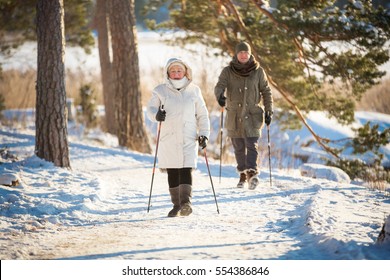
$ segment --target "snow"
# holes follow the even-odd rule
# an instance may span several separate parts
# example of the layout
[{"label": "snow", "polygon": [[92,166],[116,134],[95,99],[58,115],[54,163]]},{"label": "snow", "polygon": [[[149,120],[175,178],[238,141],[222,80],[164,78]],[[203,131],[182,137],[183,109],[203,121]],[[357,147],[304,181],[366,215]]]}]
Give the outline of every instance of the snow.
[{"label": "snow", "polygon": [[315,178],[321,178],[337,182],[348,183],[351,181],[348,175],[342,170],[338,168],[329,166],[326,166],[318,164],[310,164],[306,163],[301,166],[300,171],[301,171],[301,175],[304,176]]},{"label": "snow", "polygon": [[352,3],[356,9],[363,10],[364,10],[364,7],[362,3],[360,2],[362,1],[353,1]]},{"label": "snow", "polygon": [[75,260],[118,259],[135,260],[200,259],[216,259],[321,260],[390,259],[390,246],[375,244],[386,217],[390,214],[389,195],[349,181],[346,175],[340,170],[317,164],[306,164],[299,170],[272,169],[272,187],[269,183],[269,166],[263,166],[260,173],[261,185],[253,191],[236,188],[237,176],[234,165],[223,164],[221,182],[219,184],[219,161],[208,158],[217,201],[216,205],[204,157],[199,156],[199,167],[194,172],[193,214],[189,217],[167,218],[167,214],[171,207],[167,186],[166,174],[157,171],[154,178],[150,211],[147,211],[154,155],[143,154],[118,147],[115,140],[108,135],[94,131],[90,137],[76,134],[76,124],[69,124],[71,169],[58,168],[34,155],[34,126],[16,129],[0,126],[0,149],[8,149],[9,156],[3,156],[0,168],[0,180],[13,175],[20,182],[17,186],[0,185],[1,220],[0,229],[2,238],[0,239],[1,259],[64,259]]},{"label": "snow", "polygon": [[[306,260],[390,260],[390,244],[388,234],[382,244],[376,241],[386,220],[386,231],[390,224],[390,205],[389,192],[370,189],[362,183],[352,181],[340,170],[324,166],[317,161],[324,153],[317,146],[301,147],[311,137],[306,130],[280,132],[276,120],[271,126],[272,152],[272,185],[270,184],[267,154],[261,153],[260,185],[254,190],[235,188],[238,178],[234,164],[222,163],[222,173],[219,179],[220,162],[208,157],[212,178],[211,182],[203,154],[199,156],[198,169],[193,172],[193,214],[187,217],[166,218],[171,207],[166,174],[156,171],[152,187],[151,182],[154,154],[143,154],[119,147],[116,138],[96,130],[86,135],[79,124],[69,123],[69,134],[71,169],[58,168],[34,155],[35,134],[33,111],[24,115],[24,126],[16,124],[12,127],[0,126],[0,208],[0,256],[2,260],[125,260],[127,264],[136,264],[142,260],[165,261],[169,260],[214,261],[228,261],[223,265],[232,264],[229,260],[268,260],[281,261]],[[321,112],[310,112],[308,122],[313,128],[332,140],[351,136],[351,130],[341,126]],[[360,125],[368,120],[379,123],[385,128],[390,126],[390,116],[376,113],[357,112],[355,125]],[[279,168],[283,161],[291,162],[291,151],[311,155],[311,163],[293,168]],[[218,131],[219,112],[210,112],[215,135]],[[385,274],[386,265],[380,262],[371,273]],[[354,278],[365,275],[360,266],[354,268]],[[266,149],[266,133],[264,129],[260,146]],[[18,115],[20,111],[5,111],[5,117]],[[220,147],[211,138],[208,149]],[[156,127],[147,122],[152,138]],[[384,147],[383,154],[389,159],[389,147]],[[150,212],[147,211],[150,192],[152,192]],[[282,159],[274,151],[284,151]],[[15,177],[19,183],[9,184]],[[350,267],[347,262],[340,270]],[[249,262],[244,264],[260,264]]]},{"label": "snow", "polygon": [[[335,118],[328,118],[325,112],[312,111],[307,114],[307,122],[312,129],[319,135],[330,140],[328,145],[338,149],[342,148],[348,138],[354,137],[355,134],[352,128],[357,128],[369,122],[373,125],[378,125],[379,132],[390,127],[390,115],[373,112],[365,112],[361,111],[355,112],[355,122],[350,126],[340,125]],[[295,161],[291,159],[291,154],[303,157],[308,157],[308,160],[313,163],[323,163],[323,158],[332,159],[313,139],[312,135],[305,126],[298,130],[287,130],[281,133],[276,120],[275,123],[277,125],[271,126],[271,137],[275,152],[282,154],[283,167],[287,168]],[[368,153],[358,157],[352,154],[352,150],[349,148],[341,153],[344,158],[354,159],[359,158],[369,163],[373,161],[373,156]],[[381,146],[379,150],[383,155],[383,165],[390,167],[390,143],[385,146]],[[294,163],[294,168],[300,167]],[[309,141],[314,141],[308,145]],[[289,156],[283,156],[287,154]]]},{"label": "snow", "polygon": [[20,180],[20,179],[17,175],[10,173],[2,173],[4,174],[0,174],[0,185],[11,186],[15,186],[19,184]]}]

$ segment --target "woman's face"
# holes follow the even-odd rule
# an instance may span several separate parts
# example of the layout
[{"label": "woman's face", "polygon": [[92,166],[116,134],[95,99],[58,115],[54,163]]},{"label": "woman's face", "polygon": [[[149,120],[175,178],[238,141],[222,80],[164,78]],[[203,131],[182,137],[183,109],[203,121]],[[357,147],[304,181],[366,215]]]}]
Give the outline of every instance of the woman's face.
[{"label": "woman's face", "polygon": [[180,80],[181,79],[186,75],[185,70],[181,67],[177,65],[173,65],[175,66],[170,67],[168,73],[170,79]]},{"label": "woman's face", "polygon": [[250,53],[246,51],[239,51],[241,52],[237,53],[237,58],[240,63],[244,64],[248,62],[250,58]]}]

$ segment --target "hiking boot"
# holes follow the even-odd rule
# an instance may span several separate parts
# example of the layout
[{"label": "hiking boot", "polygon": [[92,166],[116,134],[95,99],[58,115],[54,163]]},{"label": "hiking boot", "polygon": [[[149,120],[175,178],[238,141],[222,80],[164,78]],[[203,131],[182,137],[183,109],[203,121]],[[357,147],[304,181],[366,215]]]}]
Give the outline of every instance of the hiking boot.
[{"label": "hiking boot", "polygon": [[237,185],[237,188],[244,188],[246,186],[247,180],[247,176],[245,172],[240,172],[240,179]]},{"label": "hiking boot", "polygon": [[258,173],[258,172],[254,170],[250,170],[248,171],[247,172],[248,184],[248,188],[251,190],[253,190],[258,186],[259,182],[259,178],[257,177]]}]

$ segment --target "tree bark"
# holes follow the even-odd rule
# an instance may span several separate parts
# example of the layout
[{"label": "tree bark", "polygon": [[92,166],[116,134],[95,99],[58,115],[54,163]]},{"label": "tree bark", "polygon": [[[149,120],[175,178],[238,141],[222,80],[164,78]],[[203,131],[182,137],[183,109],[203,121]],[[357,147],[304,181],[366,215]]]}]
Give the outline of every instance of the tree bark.
[{"label": "tree bark", "polygon": [[117,133],[117,127],[115,119],[114,97],[112,78],[112,65],[110,55],[110,45],[108,25],[109,16],[108,9],[108,4],[106,0],[97,0],[96,5],[95,22],[95,26],[98,32],[98,46],[100,63],[101,71],[101,75],[103,90],[103,95],[105,110],[105,120],[107,132],[116,135]]},{"label": "tree bark", "polygon": [[67,124],[67,115],[65,83],[64,55],[65,49],[64,26],[64,11],[63,0],[37,0],[37,44],[38,48],[37,55],[37,77],[36,90],[37,94],[36,99],[36,135],[35,152],[37,156],[48,161],[53,162],[55,166],[64,167],[70,167],[68,139]]},{"label": "tree bark", "polygon": [[110,28],[112,40],[114,88],[115,96],[115,107],[118,130],[117,134],[120,146],[124,146],[136,151],[147,153],[151,153],[151,149],[144,125],[144,119],[141,100],[140,80],[135,18],[134,13],[134,0],[112,0],[110,6]]}]

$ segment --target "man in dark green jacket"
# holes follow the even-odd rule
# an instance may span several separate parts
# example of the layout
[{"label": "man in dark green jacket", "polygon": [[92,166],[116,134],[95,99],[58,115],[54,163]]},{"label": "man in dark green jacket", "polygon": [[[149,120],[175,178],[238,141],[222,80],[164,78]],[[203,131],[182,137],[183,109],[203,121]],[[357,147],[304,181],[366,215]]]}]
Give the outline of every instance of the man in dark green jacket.
[{"label": "man in dark green jacket", "polygon": [[227,132],[227,136],[231,138],[237,164],[237,170],[240,175],[240,179],[237,187],[242,188],[248,183],[250,189],[255,189],[259,182],[258,176],[259,172],[257,164],[258,152],[258,141],[261,135],[261,130],[265,122],[267,126],[271,123],[273,112],[273,102],[272,93],[270,88],[264,71],[251,53],[251,48],[249,44],[245,42],[241,42],[236,45],[235,54],[230,64],[223,69],[214,90],[216,98],[220,106],[225,107],[227,112],[225,125]]}]

